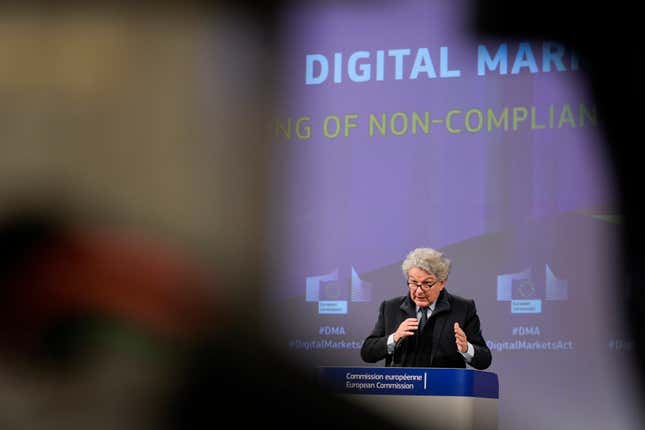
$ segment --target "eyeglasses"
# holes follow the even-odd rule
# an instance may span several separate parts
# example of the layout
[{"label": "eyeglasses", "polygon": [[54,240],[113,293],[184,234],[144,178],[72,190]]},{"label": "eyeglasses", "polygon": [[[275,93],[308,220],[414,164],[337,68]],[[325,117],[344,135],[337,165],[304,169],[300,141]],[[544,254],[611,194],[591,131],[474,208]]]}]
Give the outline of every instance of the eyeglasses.
[{"label": "eyeglasses", "polygon": [[431,289],[433,286],[439,282],[439,280],[431,281],[433,282],[426,281],[419,283],[415,281],[412,281],[408,280],[408,284],[407,284],[409,288],[415,290],[418,288],[422,288],[423,291],[427,291]]}]

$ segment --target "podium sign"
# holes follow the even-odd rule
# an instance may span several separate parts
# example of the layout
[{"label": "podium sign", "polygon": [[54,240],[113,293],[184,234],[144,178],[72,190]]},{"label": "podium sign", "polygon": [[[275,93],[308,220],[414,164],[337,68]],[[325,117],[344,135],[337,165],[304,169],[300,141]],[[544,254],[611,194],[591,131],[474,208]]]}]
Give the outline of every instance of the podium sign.
[{"label": "podium sign", "polygon": [[317,372],[320,383],[336,394],[344,396],[380,413],[387,414],[388,418],[395,419],[411,428],[437,428],[454,430],[477,429],[496,429],[499,392],[498,378],[496,374],[472,369],[377,367],[320,367]]}]

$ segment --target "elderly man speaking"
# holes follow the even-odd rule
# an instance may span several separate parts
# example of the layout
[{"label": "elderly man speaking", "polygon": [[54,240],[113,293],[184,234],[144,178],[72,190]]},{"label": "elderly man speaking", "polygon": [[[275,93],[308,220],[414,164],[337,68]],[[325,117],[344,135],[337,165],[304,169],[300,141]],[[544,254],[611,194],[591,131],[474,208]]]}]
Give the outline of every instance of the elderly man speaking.
[{"label": "elderly man speaking", "polygon": [[385,366],[419,367],[465,368],[466,364],[481,370],[488,368],[492,362],[491,354],[482,335],[474,301],[451,294],[445,288],[452,262],[440,252],[430,248],[417,248],[409,253],[402,265],[403,272],[407,280],[408,294],[381,302],[377,321],[371,334],[365,339],[361,351],[361,356],[364,361],[372,363],[385,359]]}]

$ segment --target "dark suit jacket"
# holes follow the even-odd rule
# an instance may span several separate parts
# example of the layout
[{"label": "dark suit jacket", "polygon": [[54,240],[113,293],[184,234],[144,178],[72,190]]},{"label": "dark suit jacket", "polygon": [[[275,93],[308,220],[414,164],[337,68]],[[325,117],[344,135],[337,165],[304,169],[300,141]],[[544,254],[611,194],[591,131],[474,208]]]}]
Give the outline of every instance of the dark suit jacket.
[{"label": "dark suit jacket", "polygon": [[[432,335],[433,343],[432,351],[428,367],[460,368],[466,368],[466,361],[457,349],[453,326],[457,321],[476,351],[469,365],[482,371],[490,366],[492,357],[480,330],[480,323],[473,300],[469,300],[449,293],[444,289],[438,297],[431,319],[436,318]],[[361,356],[364,361],[372,363],[385,359],[385,366],[395,366],[404,361],[405,354],[409,352],[410,343],[403,339],[399,343],[393,355],[387,354],[387,339],[389,335],[395,332],[404,319],[417,317],[416,305],[408,295],[384,301],[380,306],[378,319],[371,334],[365,339],[361,351]]]}]

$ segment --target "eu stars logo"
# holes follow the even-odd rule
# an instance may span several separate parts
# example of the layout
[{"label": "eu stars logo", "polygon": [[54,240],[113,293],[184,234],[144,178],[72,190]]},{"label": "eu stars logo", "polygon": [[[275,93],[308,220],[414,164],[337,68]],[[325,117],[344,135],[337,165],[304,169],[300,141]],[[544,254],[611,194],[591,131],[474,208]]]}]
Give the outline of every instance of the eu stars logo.
[{"label": "eu stars logo", "polygon": [[324,275],[312,276],[306,278],[306,295],[305,300],[308,302],[318,302],[318,314],[348,314],[348,302],[367,302],[371,301],[371,296],[372,284],[361,279],[356,270],[352,265],[350,279],[343,281],[339,280],[339,273],[338,269]]},{"label": "eu stars logo", "polygon": [[509,301],[511,306],[510,311],[514,314],[538,314],[542,312],[543,301],[564,301],[568,299],[568,281],[556,277],[547,263],[545,267],[544,287],[539,289],[534,277],[531,266],[522,272],[498,275],[497,280],[497,301]]}]

